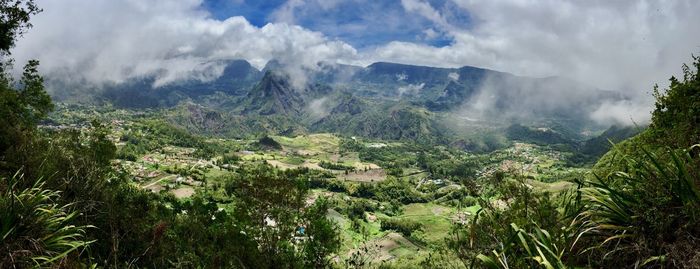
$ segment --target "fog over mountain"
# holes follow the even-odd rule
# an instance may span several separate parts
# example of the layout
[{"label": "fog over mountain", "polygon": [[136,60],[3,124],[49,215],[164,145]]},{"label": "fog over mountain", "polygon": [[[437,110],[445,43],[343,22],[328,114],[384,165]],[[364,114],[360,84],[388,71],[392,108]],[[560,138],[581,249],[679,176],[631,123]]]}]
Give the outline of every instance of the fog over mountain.
[{"label": "fog over mountain", "polygon": [[[695,26],[700,24],[698,1],[596,1],[592,2],[564,1],[553,3],[523,3],[519,1],[440,1],[406,0],[381,5],[363,0],[331,1],[289,0],[271,8],[262,21],[251,22],[245,14],[222,14],[211,7],[211,1],[195,0],[176,1],[86,0],[46,1],[37,2],[45,11],[33,18],[34,28],[19,41],[12,54],[20,62],[35,58],[41,60],[41,70],[54,85],[78,85],[89,88],[140,81],[140,91],[155,91],[159,87],[192,81],[214,82],[223,77],[228,61],[243,59],[260,71],[274,59],[287,75],[292,88],[303,89],[323,78],[319,75],[335,64],[351,64],[360,68],[380,61],[448,68],[474,66],[530,77],[553,77],[568,78],[590,86],[571,91],[561,91],[551,88],[559,79],[552,79],[544,88],[537,84],[520,86],[522,92],[512,93],[528,97],[517,104],[508,104],[517,115],[523,108],[538,103],[538,109],[553,110],[549,105],[565,104],[575,107],[582,91],[601,89],[618,92],[626,98],[605,101],[588,112],[593,120],[607,124],[616,123],[647,122],[651,105],[649,93],[653,84],[679,72],[677,65],[699,51],[700,35]],[[430,81],[413,80],[393,73],[400,82],[395,89],[401,96],[416,95],[430,87]],[[487,79],[478,91],[483,94],[467,102],[481,112],[493,104],[489,100],[491,93],[492,84],[507,84],[511,82]],[[332,79],[348,79],[357,68],[347,66]],[[458,71],[444,73],[445,79],[463,80]],[[326,25],[332,17],[343,18],[330,27]],[[382,33],[399,32],[403,25],[407,32],[395,36]],[[62,87],[53,87],[54,95],[61,95]],[[249,1],[234,1],[233,5],[245,6]]]}]

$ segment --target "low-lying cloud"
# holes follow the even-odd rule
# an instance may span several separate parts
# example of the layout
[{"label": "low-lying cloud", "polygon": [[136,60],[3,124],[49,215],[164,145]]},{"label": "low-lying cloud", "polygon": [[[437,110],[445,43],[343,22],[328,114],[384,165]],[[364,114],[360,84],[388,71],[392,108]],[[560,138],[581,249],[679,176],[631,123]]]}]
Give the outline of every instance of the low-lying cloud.
[{"label": "low-lying cloud", "polygon": [[537,79],[527,78],[495,73],[486,77],[462,106],[453,113],[462,118],[492,122],[532,124],[542,124],[548,122],[553,117],[560,117],[570,121],[579,122],[575,125],[605,128],[613,124],[620,125],[645,124],[649,117],[650,104],[643,100],[636,100],[615,92],[598,90],[594,87],[572,80],[554,77]]},{"label": "low-lying cloud", "polygon": [[423,89],[425,85],[425,83],[419,83],[417,84],[410,84],[403,86],[398,87],[397,91],[398,93],[399,98],[400,98],[404,95],[415,95],[419,93],[419,91]]},{"label": "low-lying cloud", "polygon": [[644,125],[648,123],[651,116],[649,109],[651,105],[648,100],[621,100],[613,102],[604,102],[594,111],[590,115],[593,120],[602,124],[611,125],[620,125],[624,126],[637,125]]}]

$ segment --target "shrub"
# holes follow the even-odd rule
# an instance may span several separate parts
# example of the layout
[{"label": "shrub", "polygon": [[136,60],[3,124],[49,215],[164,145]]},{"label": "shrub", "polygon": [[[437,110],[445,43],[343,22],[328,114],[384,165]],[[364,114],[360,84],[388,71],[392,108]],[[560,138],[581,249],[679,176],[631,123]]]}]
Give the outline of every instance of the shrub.
[{"label": "shrub", "polygon": [[71,205],[59,206],[53,202],[58,198],[59,192],[46,189],[44,183],[40,180],[35,181],[33,187],[29,188],[17,189],[17,182],[24,179],[22,175],[17,174],[12,179],[3,179],[3,190],[0,194],[0,240],[0,267],[5,268],[18,267],[45,266],[55,264],[61,264],[66,265],[77,261],[69,261],[69,255],[87,246],[90,242],[85,241],[85,230],[89,226],[76,226],[70,224],[79,213],[70,209]]},{"label": "shrub", "polygon": [[401,218],[382,218],[380,226],[381,230],[393,230],[402,234],[407,237],[410,237],[412,233],[418,231],[422,231],[423,227],[422,224],[413,220]]}]

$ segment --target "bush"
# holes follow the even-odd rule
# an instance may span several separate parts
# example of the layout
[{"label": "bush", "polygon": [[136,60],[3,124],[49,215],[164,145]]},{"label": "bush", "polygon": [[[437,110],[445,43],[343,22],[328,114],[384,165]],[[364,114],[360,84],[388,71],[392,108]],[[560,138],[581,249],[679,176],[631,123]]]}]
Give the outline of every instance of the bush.
[{"label": "bush", "polygon": [[1,236],[0,255],[0,267],[4,268],[21,267],[42,267],[54,264],[70,264],[77,261],[70,261],[69,257],[92,242],[85,241],[85,230],[89,226],[76,226],[70,224],[77,216],[78,212],[70,210],[71,205],[60,206],[52,202],[60,196],[59,192],[45,189],[45,184],[41,181],[35,181],[34,186],[30,188],[17,189],[17,182],[24,179],[18,174],[10,179],[2,178],[0,197],[0,232]]},{"label": "bush", "polygon": [[413,220],[401,218],[382,218],[380,226],[381,230],[385,231],[388,230],[393,230],[402,234],[407,237],[411,237],[412,233],[419,231],[422,231],[423,227],[422,224]]},{"label": "bush", "polygon": [[266,135],[267,136],[264,136],[259,139],[258,140],[256,144],[259,148],[264,149],[280,150],[282,149],[282,145],[280,144],[272,138]]},{"label": "bush", "polygon": [[323,161],[322,160],[319,164],[320,167],[331,170],[340,170],[351,171],[355,171],[355,168],[351,166],[349,166],[339,163],[334,163]]},{"label": "bush", "polygon": [[465,207],[470,207],[475,205],[478,204],[478,199],[472,196],[465,196],[465,197],[461,199],[461,205]]}]

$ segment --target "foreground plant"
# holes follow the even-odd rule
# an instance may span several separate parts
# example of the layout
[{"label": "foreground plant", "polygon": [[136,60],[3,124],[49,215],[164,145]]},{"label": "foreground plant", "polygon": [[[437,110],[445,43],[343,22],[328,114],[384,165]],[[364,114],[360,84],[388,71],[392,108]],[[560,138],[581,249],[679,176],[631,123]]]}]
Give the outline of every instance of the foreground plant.
[{"label": "foreground plant", "polygon": [[501,251],[492,250],[491,257],[483,254],[476,255],[476,259],[480,261],[483,266],[494,269],[511,268],[508,261],[508,255],[519,255],[533,261],[542,268],[553,269],[565,269],[567,267],[562,260],[565,248],[559,247],[550,233],[546,230],[536,227],[532,233],[520,228],[515,223],[510,223],[515,234],[503,245],[507,246]]},{"label": "foreground plant", "polygon": [[615,172],[605,178],[598,177],[588,182],[588,186],[582,189],[584,208],[578,217],[579,233],[574,244],[587,245],[581,252],[590,252],[592,256],[600,258],[607,264],[643,266],[647,265],[692,266],[693,261],[700,258],[700,251],[696,248],[700,240],[700,193],[698,189],[698,171],[691,153],[700,146],[696,145],[687,150],[679,151],[668,151],[667,155],[660,156],[648,150],[644,150],[644,158],[625,157],[628,169],[624,172]]},{"label": "foreground plant", "polygon": [[86,226],[75,226],[70,224],[78,213],[70,210],[70,205],[60,206],[54,202],[59,196],[60,192],[45,189],[43,181],[37,180],[31,188],[19,189],[18,182],[24,180],[23,176],[19,173],[11,178],[5,179],[0,184],[0,268],[7,268],[46,267],[67,266],[72,262],[69,258],[71,254],[83,248],[92,243],[84,240]]}]

